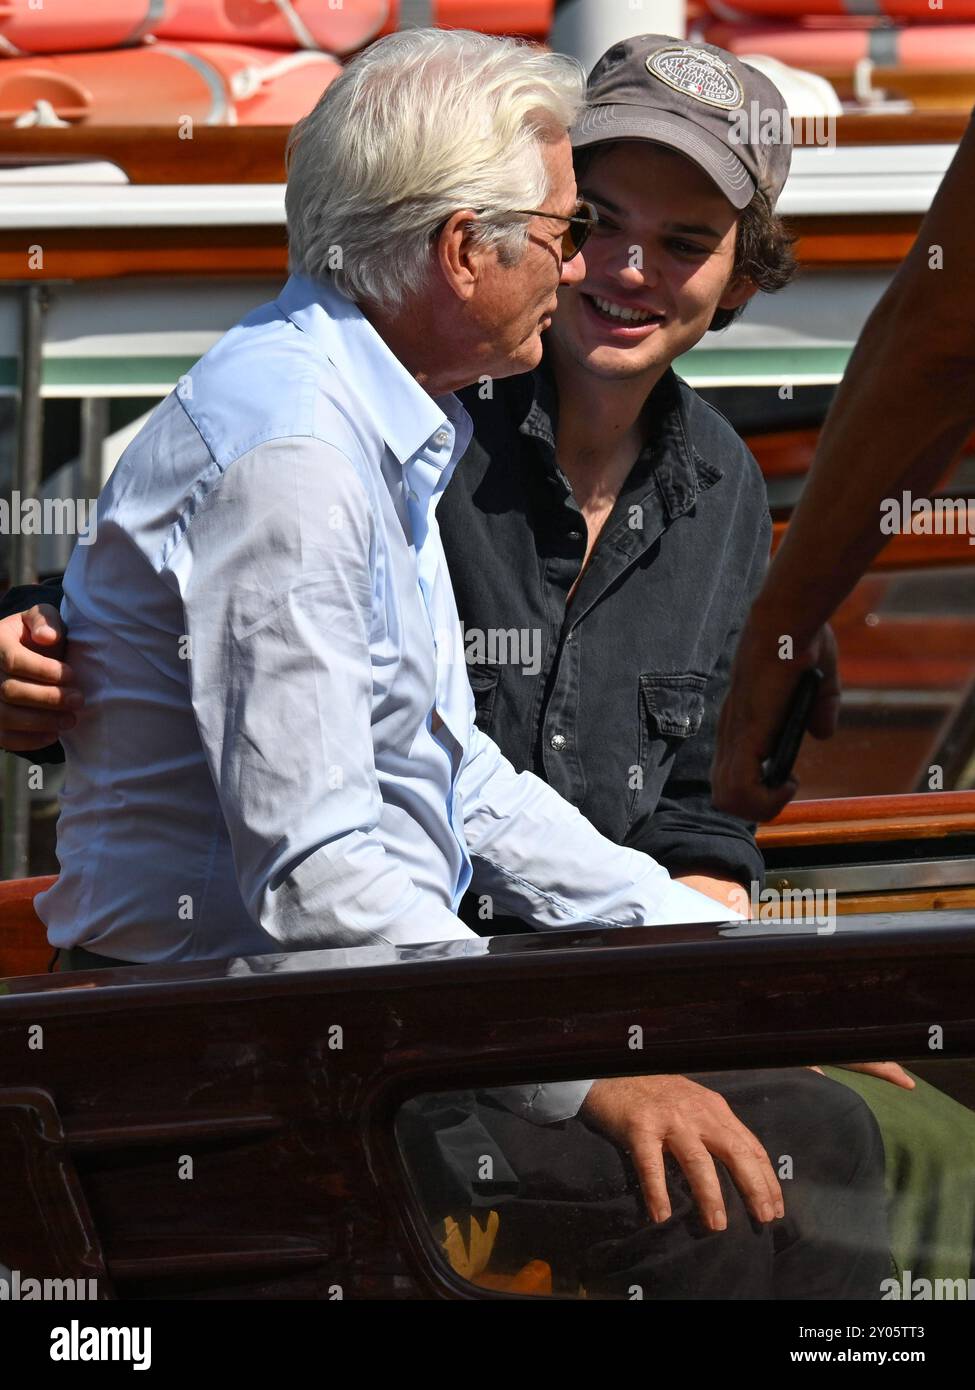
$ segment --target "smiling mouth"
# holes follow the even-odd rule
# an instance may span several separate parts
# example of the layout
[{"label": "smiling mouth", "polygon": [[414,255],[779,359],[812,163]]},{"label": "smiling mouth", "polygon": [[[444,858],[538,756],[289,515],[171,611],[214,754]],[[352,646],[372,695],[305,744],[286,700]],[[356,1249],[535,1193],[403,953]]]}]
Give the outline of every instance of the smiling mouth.
[{"label": "smiling mouth", "polygon": [[619,305],[598,296],[583,295],[589,306],[596,316],[608,324],[620,328],[639,328],[663,322],[664,315],[649,311],[635,309]]}]

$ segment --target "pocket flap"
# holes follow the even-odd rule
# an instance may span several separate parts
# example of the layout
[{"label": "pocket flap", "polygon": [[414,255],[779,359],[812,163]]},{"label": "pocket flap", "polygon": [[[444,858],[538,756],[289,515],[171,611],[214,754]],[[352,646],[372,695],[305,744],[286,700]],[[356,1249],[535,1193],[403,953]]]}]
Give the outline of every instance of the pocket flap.
[{"label": "pocket flap", "polygon": [[640,678],[642,694],[648,717],[662,736],[683,738],[691,736],[699,731],[704,715],[704,693],[706,678],[689,673],[682,675],[643,674]]}]

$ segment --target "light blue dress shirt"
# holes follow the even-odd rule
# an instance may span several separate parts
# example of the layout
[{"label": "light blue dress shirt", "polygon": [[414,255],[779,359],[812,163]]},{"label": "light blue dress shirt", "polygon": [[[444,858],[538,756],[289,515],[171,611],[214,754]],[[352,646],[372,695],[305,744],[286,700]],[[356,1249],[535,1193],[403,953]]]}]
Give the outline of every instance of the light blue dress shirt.
[{"label": "light blue dress shirt", "polygon": [[58,838],[61,877],[36,903],[53,942],[133,961],[173,961],[385,942],[399,944],[471,936],[455,912],[470,879],[497,907],[543,928],[723,920],[735,915],[673,880],[654,860],[606,840],[539,778],[515,771],[476,726],[458,619],[435,517],[435,506],[470,438],[470,420],[454,396],[434,400],[418,385],[355,305],[327,286],[294,276],[276,301],[256,310],[222,338],[157,409],[122,457],[99,502],[96,542],[76,547],[66,574],[63,612],[87,709],[64,741],[68,763]]}]

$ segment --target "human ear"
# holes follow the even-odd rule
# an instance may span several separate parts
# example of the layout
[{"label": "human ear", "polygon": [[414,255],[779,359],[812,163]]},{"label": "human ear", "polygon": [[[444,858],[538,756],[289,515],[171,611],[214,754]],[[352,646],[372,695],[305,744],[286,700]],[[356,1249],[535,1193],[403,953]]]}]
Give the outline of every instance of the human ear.
[{"label": "human ear", "polygon": [[471,235],[472,225],[476,220],[476,213],[471,209],[461,209],[452,214],[439,232],[434,248],[437,267],[449,289],[462,300],[470,299],[483,272],[484,248],[475,243]]},{"label": "human ear", "polygon": [[759,287],[749,278],[732,275],[718,304],[718,308],[724,310],[735,310],[749,301],[758,291]]}]

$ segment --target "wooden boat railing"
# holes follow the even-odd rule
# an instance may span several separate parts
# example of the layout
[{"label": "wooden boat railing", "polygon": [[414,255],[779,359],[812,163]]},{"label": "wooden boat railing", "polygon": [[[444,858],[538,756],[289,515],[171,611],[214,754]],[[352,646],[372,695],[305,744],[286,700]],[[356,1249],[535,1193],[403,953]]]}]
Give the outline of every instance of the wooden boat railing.
[{"label": "wooden boat railing", "polygon": [[53,952],[46,940],[45,929],[34,908],[34,898],[54,884],[55,875],[24,879],[0,881],[0,977],[37,974],[45,972]]},{"label": "wooden boat railing", "polygon": [[[864,918],[842,921],[833,935],[743,932],[696,926],[550,934],[413,949],[407,959],[391,951],[304,952],[227,965],[217,961],[9,981],[0,1004],[0,1151],[5,1159],[4,1257],[25,1275],[97,1279],[101,1297],[313,1297],[426,1296],[470,1298],[474,1292],[444,1265],[406,1173],[394,1126],[402,1103],[419,1094],[551,1079],[851,1061],[868,1056],[930,1059],[931,1020],[944,1030],[944,1057],[964,1060],[974,1048],[975,929],[962,913],[946,913],[893,929]],[[29,1030],[43,1029],[43,1050],[24,1046]],[[328,1039],[338,1023],[347,1045],[336,1052]],[[643,1028],[642,1049],[631,1046],[633,1023]],[[191,1182],[179,1180],[188,1156],[194,1163]],[[452,1001],[445,1032],[443,999]]]}]

